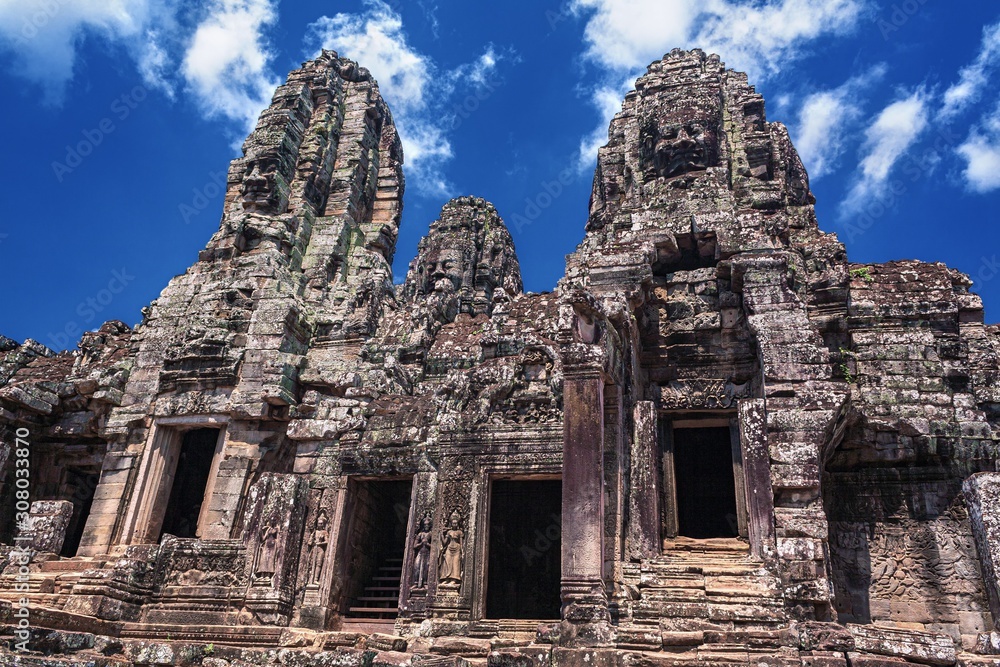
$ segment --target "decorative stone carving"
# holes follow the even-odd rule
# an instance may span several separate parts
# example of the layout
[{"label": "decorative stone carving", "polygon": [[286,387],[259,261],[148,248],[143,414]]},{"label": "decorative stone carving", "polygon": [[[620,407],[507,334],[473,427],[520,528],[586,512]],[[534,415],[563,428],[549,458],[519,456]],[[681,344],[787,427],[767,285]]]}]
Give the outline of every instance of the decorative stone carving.
[{"label": "decorative stone carving", "polygon": [[438,567],[440,587],[458,589],[462,582],[465,557],[465,533],[462,528],[462,520],[461,515],[457,509],[452,511],[448,518],[446,527],[441,534],[441,547]]},{"label": "decorative stone carving", "polygon": [[[76,560],[28,559],[30,591],[19,590],[17,551],[1,546],[0,601],[35,605],[33,623],[73,622],[80,637],[45,628],[44,649],[111,631],[126,663],[152,654],[254,663],[406,664],[488,660],[490,667],[690,662],[872,667],[901,661],[977,665],[999,646],[987,608],[998,609],[995,482],[971,477],[968,517],[958,500],[962,481],[980,470],[997,470],[1000,447],[1000,332],[982,323],[982,304],[967,277],[942,265],[910,261],[851,266],[842,243],[818,227],[807,175],[782,125],[767,120],[763,100],[742,76],[698,50],[674,52],[651,64],[612,122],[608,143],[599,152],[585,233],[553,293],[524,293],[512,237],[492,203],[470,196],[448,201],[422,241],[401,286],[391,272],[403,195],[402,144],[369,71],[328,51],[302,66],[279,88],[228,174],[223,222],[189,271],[171,281],[134,330],[117,322],[85,334],[78,355],[0,338],[0,486],[14,479],[11,446],[30,432],[33,494],[91,504]],[[490,615],[489,560],[505,526],[489,495],[493,477],[561,478],[560,562],[543,588],[515,591],[561,603],[545,623]],[[153,433],[198,422],[226,425],[216,472],[196,511],[204,539],[158,539],[131,521],[152,495],[168,495],[169,471],[148,470]],[[734,471],[738,535],[708,542],[676,534],[677,481],[683,440],[673,433],[702,418],[730,435],[716,469]],[[356,497],[352,480],[404,480],[416,478],[386,509],[375,490]],[[388,623],[405,638],[332,631]],[[442,514],[413,522],[404,499]],[[97,662],[110,658],[83,648],[71,660]],[[14,512],[0,512],[0,534],[9,534]],[[212,641],[227,647],[225,656],[202,655]],[[552,543],[541,531],[534,552]]]},{"label": "decorative stone carving", "polygon": [[307,568],[307,584],[316,584],[320,582],[324,560],[329,541],[328,519],[325,509],[320,509],[314,529],[309,538],[309,560]]},{"label": "decorative stone carving", "polygon": [[414,555],[412,579],[412,589],[426,589],[429,570],[433,523],[430,515],[426,515],[420,519],[418,531],[413,540],[413,551]]},{"label": "decorative stone carving", "polygon": [[266,580],[269,584],[277,568],[277,541],[279,529],[276,525],[269,524],[264,527],[262,536],[259,543],[254,564],[255,577]]},{"label": "decorative stone carving", "polygon": [[716,139],[710,130],[708,121],[695,120],[684,123],[648,126],[641,135],[643,169],[648,178],[652,177],[671,178],[692,171],[703,170],[712,165],[711,161],[716,150]]},{"label": "decorative stone carving", "polygon": [[18,526],[17,545],[39,552],[58,554],[62,548],[73,512],[73,503],[66,501],[34,501],[31,505],[26,521]]}]

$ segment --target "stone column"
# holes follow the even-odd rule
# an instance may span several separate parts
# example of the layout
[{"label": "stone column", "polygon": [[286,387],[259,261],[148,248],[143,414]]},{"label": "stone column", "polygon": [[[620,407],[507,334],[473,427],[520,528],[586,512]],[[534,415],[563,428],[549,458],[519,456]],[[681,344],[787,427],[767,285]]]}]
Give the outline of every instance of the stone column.
[{"label": "stone column", "polygon": [[656,408],[652,401],[639,401],[634,408],[634,433],[631,450],[630,486],[628,495],[629,517],[627,540],[627,558],[634,561],[659,555],[661,549],[660,526],[660,503],[661,485],[657,462],[658,453]]},{"label": "stone column", "polygon": [[972,475],[964,482],[963,489],[968,508],[971,526],[982,570],[983,578],[995,628],[1000,629],[1000,473],[992,472],[983,472]]},{"label": "stone column", "polygon": [[746,494],[747,522],[751,551],[754,556],[761,559],[769,559],[774,556],[776,549],[774,521],[774,502],[772,490],[767,437],[767,425],[764,399],[740,400],[738,407],[740,437],[743,461],[744,486]]},{"label": "stone column", "polygon": [[564,382],[564,430],[562,496],[562,565],[561,596],[563,604],[560,643],[566,647],[608,646],[612,640],[612,631],[603,577],[604,529],[603,451],[604,433],[604,383],[599,370],[586,369],[582,371],[567,371]]}]

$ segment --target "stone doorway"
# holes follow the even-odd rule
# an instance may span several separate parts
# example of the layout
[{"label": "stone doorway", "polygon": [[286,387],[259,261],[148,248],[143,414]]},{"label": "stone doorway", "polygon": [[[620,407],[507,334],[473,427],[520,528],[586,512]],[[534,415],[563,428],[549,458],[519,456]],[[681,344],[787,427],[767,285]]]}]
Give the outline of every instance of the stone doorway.
[{"label": "stone doorway", "polygon": [[99,469],[91,470],[70,467],[66,468],[66,485],[68,498],[73,504],[73,513],[67,528],[66,536],[60,555],[64,557],[71,557],[75,556],[83,536],[87,519],[93,503],[95,491],[100,478]]},{"label": "stone doorway", "polygon": [[340,607],[344,616],[353,619],[390,620],[397,617],[412,490],[412,478],[388,480],[350,480],[348,488],[348,528],[338,561],[344,564],[342,574],[344,584]]},{"label": "stone doorway", "polygon": [[485,618],[500,619],[556,620],[560,618],[561,542],[561,513],[562,491],[561,480],[522,479],[518,480],[494,480],[491,489]]},{"label": "stone doorway", "polygon": [[182,538],[193,538],[197,536],[199,519],[201,514],[220,430],[212,428],[200,428],[185,432],[183,436],[159,537],[169,534]]},{"label": "stone doorway", "polygon": [[698,419],[665,420],[661,423],[663,490],[663,534],[666,539],[687,538],[696,540],[746,538],[748,534],[742,457],[738,429],[735,419],[702,418]]}]

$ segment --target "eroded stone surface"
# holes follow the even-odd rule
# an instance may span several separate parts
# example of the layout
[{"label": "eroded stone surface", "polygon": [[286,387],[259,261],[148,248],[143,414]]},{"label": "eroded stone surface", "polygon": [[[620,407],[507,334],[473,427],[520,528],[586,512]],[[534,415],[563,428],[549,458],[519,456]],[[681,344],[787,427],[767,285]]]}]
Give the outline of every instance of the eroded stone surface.
[{"label": "eroded stone surface", "polygon": [[[134,329],[111,321],[66,354],[0,337],[0,501],[15,507],[16,478],[11,446],[19,429],[29,433],[33,460],[32,500],[64,503],[34,551],[1,546],[0,599],[30,602],[37,647],[55,654],[22,664],[66,664],[66,656],[99,664],[505,667],[752,664],[825,666],[981,663],[996,652],[995,478],[1000,390],[1000,330],[982,323],[982,305],[967,277],[940,264],[902,261],[873,266],[850,264],[837,236],[820,231],[806,173],[782,125],[767,121],[763,100],[743,76],[697,50],[672,52],[649,67],[616,115],[599,157],[584,237],[553,293],[524,293],[512,238],[495,206],[477,196],[450,200],[430,227],[400,286],[391,272],[403,192],[402,149],[389,111],[367,69],[328,51],[291,73],[230,167],[222,224],[191,269],[171,281]],[[0,537],[11,542],[19,516],[0,521]],[[0,615],[13,633],[15,606],[3,606]],[[27,589],[16,589],[23,560]]]}]

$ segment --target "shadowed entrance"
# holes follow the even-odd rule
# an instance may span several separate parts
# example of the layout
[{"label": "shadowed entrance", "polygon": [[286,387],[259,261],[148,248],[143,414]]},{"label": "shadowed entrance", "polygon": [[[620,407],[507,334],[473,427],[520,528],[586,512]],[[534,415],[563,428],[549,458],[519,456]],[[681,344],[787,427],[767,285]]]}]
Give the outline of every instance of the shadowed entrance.
[{"label": "shadowed entrance", "polygon": [[738,536],[737,510],[730,429],[725,427],[715,428],[679,428],[674,431],[674,463],[676,472],[678,535],[686,537],[701,539],[710,538],[730,538]]},{"label": "shadowed entrance", "polygon": [[499,480],[493,482],[490,515],[489,550],[486,614],[487,618],[530,619],[558,619],[560,615],[561,531],[561,480]]},{"label": "shadowed entrance", "polygon": [[167,533],[182,538],[191,538],[196,537],[198,522],[219,435],[219,429],[202,428],[189,431],[184,434],[175,474],[161,530],[160,538]]}]

